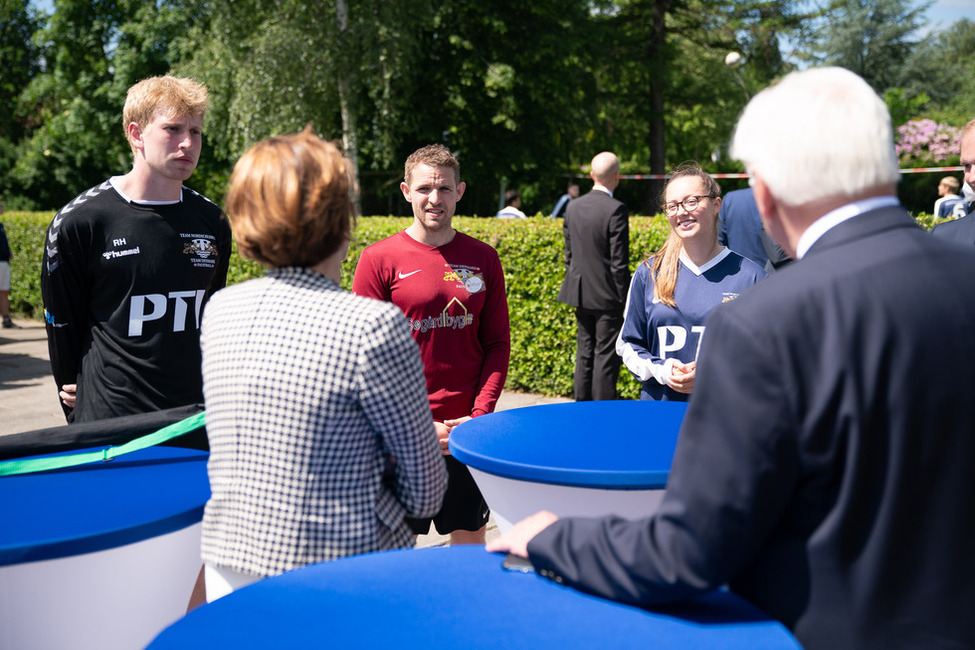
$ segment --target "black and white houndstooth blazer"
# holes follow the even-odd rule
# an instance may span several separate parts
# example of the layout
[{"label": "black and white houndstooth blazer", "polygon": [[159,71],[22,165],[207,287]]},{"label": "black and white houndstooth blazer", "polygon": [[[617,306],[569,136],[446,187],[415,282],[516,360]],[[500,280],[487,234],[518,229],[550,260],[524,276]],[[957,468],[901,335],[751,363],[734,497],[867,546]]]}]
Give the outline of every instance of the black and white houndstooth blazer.
[{"label": "black and white houndstooth blazer", "polygon": [[439,510],[446,484],[446,474],[432,419],[421,360],[402,312],[391,304],[352,295],[321,274],[303,267],[271,269],[265,277],[218,291],[206,306],[201,335],[206,422],[211,450],[208,466],[212,495],[204,510],[202,556],[206,563],[267,577],[310,563],[376,550],[412,546],[413,537],[403,518],[431,516]]}]

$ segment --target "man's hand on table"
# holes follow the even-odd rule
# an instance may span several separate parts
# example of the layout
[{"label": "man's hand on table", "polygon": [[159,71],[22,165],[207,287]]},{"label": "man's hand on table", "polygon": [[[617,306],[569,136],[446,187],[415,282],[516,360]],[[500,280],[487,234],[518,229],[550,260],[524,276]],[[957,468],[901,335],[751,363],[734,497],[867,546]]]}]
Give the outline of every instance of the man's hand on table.
[{"label": "man's hand on table", "polygon": [[486,551],[491,552],[502,552],[511,553],[520,557],[528,558],[527,544],[540,532],[560,518],[549,511],[541,511],[518,522],[513,528],[496,539],[486,544]]}]

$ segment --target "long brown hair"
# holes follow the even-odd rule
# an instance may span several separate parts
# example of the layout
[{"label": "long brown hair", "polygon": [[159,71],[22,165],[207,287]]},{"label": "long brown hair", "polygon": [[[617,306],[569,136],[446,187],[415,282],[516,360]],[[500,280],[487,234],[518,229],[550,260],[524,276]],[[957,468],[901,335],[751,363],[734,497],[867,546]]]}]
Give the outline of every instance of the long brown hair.
[{"label": "long brown hair", "polygon": [[[651,274],[654,282],[654,297],[659,301],[673,308],[677,307],[674,297],[679,266],[679,259],[682,248],[682,241],[672,228],[662,247],[656,252],[651,254],[645,262],[651,270]],[[717,197],[721,195],[721,189],[717,182],[695,162],[689,162],[681,165],[672,172],[663,190],[661,204],[665,202],[667,189],[674,180],[684,177],[693,176],[700,178],[708,194]]]}]

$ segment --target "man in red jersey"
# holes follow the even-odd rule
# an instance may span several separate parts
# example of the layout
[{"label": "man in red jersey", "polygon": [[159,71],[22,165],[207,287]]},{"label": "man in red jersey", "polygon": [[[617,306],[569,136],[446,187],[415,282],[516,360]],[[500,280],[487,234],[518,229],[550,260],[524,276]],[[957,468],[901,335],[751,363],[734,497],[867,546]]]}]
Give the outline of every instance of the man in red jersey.
[{"label": "man in red jersey", "polygon": [[[367,247],[360,256],[353,282],[353,293],[394,303],[401,308],[409,322],[424,363],[429,400],[450,477],[442,509],[432,520],[441,534],[450,534],[452,544],[484,544],[489,511],[467,468],[448,454],[448,440],[451,429],[464,421],[493,411],[506,379],[510,349],[510,331],[503,272],[497,252],[492,247],[452,228],[452,217],[467,185],[460,181],[458,161],[443,145],[429,145],[414,152],[407,160],[401,191],[412,206],[415,221],[404,231]],[[429,531],[430,520],[412,520],[414,533],[423,534]]]}]

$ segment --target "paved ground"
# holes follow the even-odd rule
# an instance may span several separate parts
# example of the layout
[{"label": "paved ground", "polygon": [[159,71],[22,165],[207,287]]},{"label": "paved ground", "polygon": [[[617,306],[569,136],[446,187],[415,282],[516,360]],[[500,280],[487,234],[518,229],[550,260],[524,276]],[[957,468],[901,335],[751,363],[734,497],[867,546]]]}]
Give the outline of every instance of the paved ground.
[{"label": "paved ground", "polygon": [[[44,323],[14,319],[21,329],[0,329],[0,435],[16,433],[63,425],[65,421],[57,396],[54,381],[51,375]],[[498,410],[541,404],[571,401],[565,398],[549,397],[520,393],[504,392],[499,400]],[[434,534],[419,537],[418,546],[434,546],[447,544],[447,537]],[[489,524],[488,533],[489,539],[497,534],[493,521]]]},{"label": "paved ground", "polygon": [[0,434],[16,433],[63,425],[65,421],[63,412],[60,408],[49,362],[45,329],[43,323],[14,319],[23,329],[0,329]]}]

